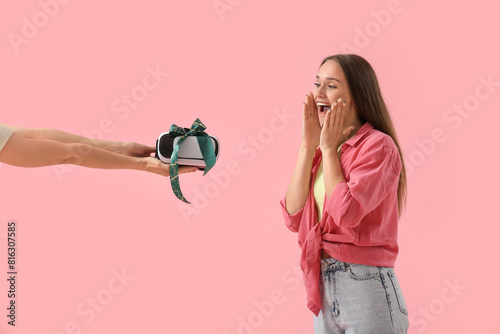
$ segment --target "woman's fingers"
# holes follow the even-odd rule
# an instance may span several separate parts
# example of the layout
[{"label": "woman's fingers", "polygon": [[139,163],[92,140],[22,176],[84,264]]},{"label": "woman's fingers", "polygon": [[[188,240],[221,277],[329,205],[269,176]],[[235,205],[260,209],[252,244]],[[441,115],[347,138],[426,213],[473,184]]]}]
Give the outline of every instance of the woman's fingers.
[{"label": "woman's fingers", "polygon": [[339,105],[338,121],[337,122],[338,130],[341,131],[342,131],[343,127],[345,106],[345,101],[341,99],[340,99],[338,103]]},{"label": "woman's fingers", "polygon": [[317,115],[317,106],[315,101],[314,96],[312,92],[309,92],[310,99],[311,101],[310,110],[312,115]]},{"label": "woman's fingers", "polygon": [[329,129],[331,116],[332,110],[329,110],[325,115],[323,123],[322,132],[325,131],[325,132]]},{"label": "woman's fingers", "polygon": [[[347,103],[344,99],[341,104],[342,104],[339,121],[338,128],[341,132],[344,127],[346,114],[347,112]],[[354,131],[355,127],[356,126],[352,125],[342,132],[343,139],[342,137],[343,142],[344,141],[348,139],[353,131]]]},{"label": "woman's fingers", "polygon": [[313,93],[309,91],[308,93],[308,97],[309,113],[310,117],[317,118],[317,106],[314,97]]},{"label": "woman's fingers", "polygon": [[319,120],[317,112],[317,107],[316,103],[314,99],[314,95],[310,92],[309,91],[306,95],[306,99],[304,103],[304,120],[309,120],[310,118],[318,121],[319,123]]},{"label": "woman's fingers", "polygon": [[156,152],[156,148],[152,146],[149,146],[133,142],[124,142],[126,143],[121,143],[122,147],[122,152],[117,152],[125,155],[137,157],[147,157]]},{"label": "woman's fingers", "polygon": [[307,116],[308,118],[312,116],[311,113],[311,100],[309,92],[306,95],[306,102],[307,112]]},{"label": "woman's fingers", "polygon": [[199,170],[199,168],[195,166],[179,166],[179,172],[180,174],[187,173],[195,172],[195,171]]},{"label": "woman's fingers", "polygon": [[[143,157],[147,157],[151,155],[152,153],[156,153],[156,148],[151,146],[142,145],[142,150],[136,152],[137,156]],[[140,145],[142,144],[137,144]]]},{"label": "woman's fingers", "polygon": [[338,121],[339,105],[338,101],[339,100],[335,101],[332,107],[333,107],[332,111],[333,113],[331,121],[332,127],[335,127],[337,125]]},{"label": "woman's fingers", "polygon": [[304,120],[307,120],[309,117],[309,97],[307,93],[306,96],[303,106],[304,115],[303,115]]},{"label": "woman's fingers", "polygon": [[335,109],[335,119],[334,121],[335,131],[342,131],[344,122],[346,106],[346,101],[341,98],[340,98],[334,103]]}]

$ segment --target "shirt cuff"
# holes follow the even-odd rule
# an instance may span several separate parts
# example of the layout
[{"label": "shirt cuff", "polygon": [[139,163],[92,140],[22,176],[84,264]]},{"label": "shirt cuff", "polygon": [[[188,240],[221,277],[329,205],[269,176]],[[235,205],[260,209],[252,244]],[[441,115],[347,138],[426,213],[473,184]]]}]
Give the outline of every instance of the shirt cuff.
[{"label": "shirt cuff", "polygon": [[288,212],[286,208],[286,201],[285,196],[280,202],[283,216],[285,220],[285,225],[293,232],[298,232],[304,209],[305,206],[295,213],[291,215]]},{"label": "shirt cuff", "polygon": [[338,226],[342,227],[353,228],[357,226],[359,222],[352,219],[352,217],[357,216],[355,212],[351,212],[353,205],[353,201],[357,201],[353,198],[348,185],[347,181],[340,181],[335,187],[331,195],[327,200],[325,204],[325,209],[328,213],[333,219],[334,223]]}]

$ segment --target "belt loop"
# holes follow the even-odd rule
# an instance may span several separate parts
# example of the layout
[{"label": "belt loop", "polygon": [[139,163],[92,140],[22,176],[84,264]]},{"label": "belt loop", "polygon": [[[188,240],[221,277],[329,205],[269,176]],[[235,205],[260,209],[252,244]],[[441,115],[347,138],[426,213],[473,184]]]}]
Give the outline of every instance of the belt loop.
[{"label": "belt loop", "polygon": [[345,272],[345,270],[346,272],[349,266],[349,263],[348,262],[340,261],[339,260],[340,264],[339,269],[340,269]]},{"label": "belt loop", "polygon": [[324,272],[326,269],[328,264],[327,263],[324,259],[321,259],[320,262],[321,266],[321,270]]}]

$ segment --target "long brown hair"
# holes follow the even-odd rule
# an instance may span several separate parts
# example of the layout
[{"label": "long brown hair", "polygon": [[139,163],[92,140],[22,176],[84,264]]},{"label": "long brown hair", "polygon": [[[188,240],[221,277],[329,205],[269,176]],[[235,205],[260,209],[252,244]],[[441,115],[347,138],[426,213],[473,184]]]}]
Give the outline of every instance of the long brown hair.
[{"label": "long brown hair", "polygon": [[398,142],[393,123],[387,107],[383,99],[375,72],[372,67],[365,59],[358,55],[352,54],[337,54],[326,58],[322,61],[321,66],[326,62],[330,60],[337,62],[342,69],[346,78],[350,93],[357,112],[363,122],[366,121],[373,125],[374,128],[390,136],[398,148],[402,165],[398,186],[398,203],[399,215],[401,215],[402,211],[406,204],[407,188],[407,183],[406,172],[401,148]]}]

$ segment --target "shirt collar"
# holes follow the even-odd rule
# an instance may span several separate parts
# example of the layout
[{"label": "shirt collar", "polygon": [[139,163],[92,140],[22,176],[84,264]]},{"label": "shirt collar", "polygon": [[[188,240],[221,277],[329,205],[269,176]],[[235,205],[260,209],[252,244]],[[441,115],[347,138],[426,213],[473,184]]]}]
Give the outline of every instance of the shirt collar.
[{"label": "shirt collar", "polygon": [[346,141],[344,144],[346,144],[350,146],[355,146],[364,136],[367,133],[372,129],[375,128],[369,122],[365,122],[357,132],[355,136]]}]

